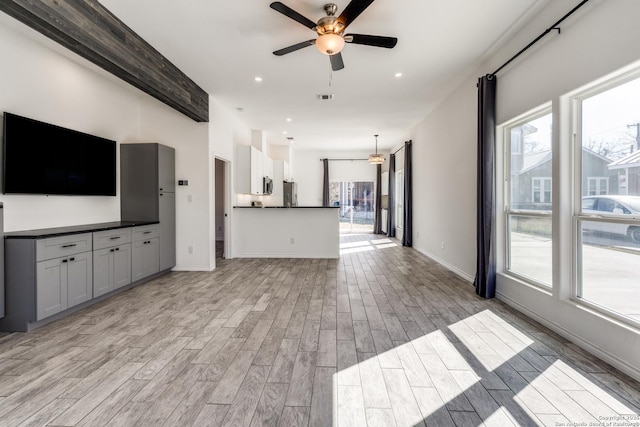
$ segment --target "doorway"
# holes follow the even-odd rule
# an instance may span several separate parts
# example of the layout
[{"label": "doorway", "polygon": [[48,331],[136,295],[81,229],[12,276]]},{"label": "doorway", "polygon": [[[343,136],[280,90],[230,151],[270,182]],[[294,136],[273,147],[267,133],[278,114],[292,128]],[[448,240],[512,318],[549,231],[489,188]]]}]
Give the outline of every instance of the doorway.
[{"label": "doorway", "polygon": [[373,181],[339,181],[330,183],[330,205],[339,207],[340,229],[340,233],[373,233],[375,205],[375,187]]},{"label": "doorway", "polygon": [[216,260],[227,258],[228,250],[227,238],[228,234],[228,217],[227,213],[228,207],[227,200],[228,196],[227,175],[228,164],[223,160],[215,157],[215,175],[214,179],[215,191],[215,257]]}]

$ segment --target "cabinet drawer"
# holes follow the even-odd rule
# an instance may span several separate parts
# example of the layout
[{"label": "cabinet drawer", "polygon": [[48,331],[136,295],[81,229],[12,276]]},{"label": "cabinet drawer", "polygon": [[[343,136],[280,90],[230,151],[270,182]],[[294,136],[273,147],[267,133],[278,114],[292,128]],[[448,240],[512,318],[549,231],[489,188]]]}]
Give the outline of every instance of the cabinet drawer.
[{"label": "cabinet drawer", "polygon": [[135,242],[142,240],[146,240],[159,237],[159,228],[157,224],[153,224],[155,225],[140,226],[132,228],[132,241]]},{"label": "cabinet drawer", "polygon": [[111,230],[107,230],[93,233],[93,246],[94,250],[125,244],[131,242],[131,228],[127,227],[129,228],[124,228]]},{"label": "cabinet drawer", "polygon": [[83,233],[81,234],[76,234],[37,240],[36,247],[36,261],[43,261],[89,251],[92,251],[92,233]]}]

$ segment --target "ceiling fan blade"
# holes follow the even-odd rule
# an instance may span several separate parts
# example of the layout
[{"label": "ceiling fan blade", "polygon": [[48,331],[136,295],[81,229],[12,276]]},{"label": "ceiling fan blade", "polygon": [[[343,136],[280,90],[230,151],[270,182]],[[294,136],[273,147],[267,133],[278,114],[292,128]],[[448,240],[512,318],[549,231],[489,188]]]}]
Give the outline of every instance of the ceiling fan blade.
[{"label": "ceiling fan blade", "polygon": [[337,19],[340,22],[346,27],[358,17],[368,6],[372,4],[374,0],[352,0],[345,8]]},{"label": "ceiling fan blade", "polygon": [[344,68],[344,64],[343,59],[341,53],[336,53],[338,54],[331,55],[329,56],[333,72],[334,71],[338,71],[343,69]]},{"label": "ceiling fan blade", "polygon": [[391,48],[395,47],[397,43],[398,39],[394,37],[378,36],[374,35],[352,34],[348,34],[344,36],[345,42],[351,43],[372,46],[376,47]]},{"label": "ceiling fan blade", "polygon": [[299,13],[287,6],[280,2],[274,2],[270,4],[271,8],[300,23],[310,29],[314,29],[316,27],[316,23],[305,17]]},{"label": "ceiling fan blade", "polygon": [[310,46],[314,45],[316,41],[315,39],[311,39],[306,41],[289,46],[279,50],[273,52],[273,54],[277,56],[281,56],[301,49]]}]

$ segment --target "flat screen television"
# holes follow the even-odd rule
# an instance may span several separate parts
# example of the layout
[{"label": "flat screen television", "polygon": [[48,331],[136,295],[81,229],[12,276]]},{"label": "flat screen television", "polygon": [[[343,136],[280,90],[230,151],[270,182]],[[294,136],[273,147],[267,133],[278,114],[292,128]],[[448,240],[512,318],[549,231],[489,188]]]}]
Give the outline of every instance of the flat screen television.
[{"label": "flat screen television", "polygon": [[116,196],[116,142],[111,140],[87,134],[5,112],[3,116],[3,179],[2,186],[4,194],[78,195],[85,196]]}]

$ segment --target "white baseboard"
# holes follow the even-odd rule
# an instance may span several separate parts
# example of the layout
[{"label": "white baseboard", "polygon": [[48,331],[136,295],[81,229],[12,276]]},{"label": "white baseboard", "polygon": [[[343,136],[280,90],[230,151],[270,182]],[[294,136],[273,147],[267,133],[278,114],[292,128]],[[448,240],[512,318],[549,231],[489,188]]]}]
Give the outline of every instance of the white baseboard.
[{"label": "white baseboard", "polygon": [[594,345],[588,341],[568,330],[562,326],[543,317],[525,307],[502,293],[496,292],[496,297],[501,301],[518,311],[522,313],[560,335],[590,353],[618,369],[637,381],[640,381],[640,373],[637,368],[620,359],[605,349]]}]

